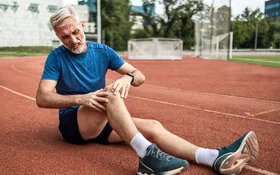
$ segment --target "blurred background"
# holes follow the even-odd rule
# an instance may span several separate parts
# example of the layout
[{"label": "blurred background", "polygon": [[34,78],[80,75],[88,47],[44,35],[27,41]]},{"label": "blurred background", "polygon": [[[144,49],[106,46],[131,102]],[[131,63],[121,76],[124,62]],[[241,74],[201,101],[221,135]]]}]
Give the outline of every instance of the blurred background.
[{"label": "blurred background", "polygon": [[[176,39],[182,41],[182,50],[190,54],[197,56],[212,57],[226,59],[232,56],[232,52],[239,50],[246,51],[246,49],[264,52],[275,52],[279,53],[280,43],[280,0],[256,0],[252,1],[230,0],[0,0],[0,47],[36,46],[49,47],[55,47],[60,44],[53,32],[49,23],[49,17],[62,6],[69,5],[73,5],[77,10],[81,18],[85,23],[85,32],[88,40],[99,41],[108,45],[118,51],[127,51],[129,47],[129,41],[132,39],[155,38]],[[100,23],[98,23],[98,12],[100,12]]]}]

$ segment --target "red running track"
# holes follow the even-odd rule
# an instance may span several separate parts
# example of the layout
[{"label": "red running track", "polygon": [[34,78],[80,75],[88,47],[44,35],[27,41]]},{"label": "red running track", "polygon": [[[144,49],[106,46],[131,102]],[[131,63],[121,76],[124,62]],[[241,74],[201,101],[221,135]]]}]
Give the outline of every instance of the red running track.
[{"label": "red running track", "polygon": [[[187,57],[180,61],[162,61],[126,60],[142,71],[146,76],[146,83],[138,88],[131,88],[129,98],[125,101],[132,116],[159,120],[165,127],[174,133],[200,146],[214,148],[227,145],[249,130],[255,131],[259,140],[260,152],[257,160],[254,164],[245,167],[241,174],[252,175],[266,175],[280,174],[279,150],[280,142],[278,135],[280,131],[280,69],[225,61],[197,59]],[[105,146],[97,144],[91,144],[83,146],[74,145],[64,142],[59,134],[57,127],[58,123],[57,110],[41,109],[37,107],[34,99],[46,57],[27,57],[23,58],[0,59],[0,102],[1,108],[0,119],[1,123],[0,142],[0,171],[2,175],[11,174],[71,174],[112,175],[116,174],[127,175],[136,174],[138,163],[137,156],[131,148],[125,145],[115,145]],[[212,175],[216,174],[210,169],[192,164],[185,174],[203,175],[207,174]],[[112,82],[118,75],[109,71],[107,75],[108,82]]]}]

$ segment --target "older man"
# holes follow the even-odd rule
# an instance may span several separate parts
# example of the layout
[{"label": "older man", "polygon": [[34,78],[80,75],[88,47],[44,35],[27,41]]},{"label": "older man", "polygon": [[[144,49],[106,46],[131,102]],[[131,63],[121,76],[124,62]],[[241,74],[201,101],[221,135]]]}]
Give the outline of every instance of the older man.
[{"label": "older man", "polygon": [[[141,72],[130,64],[126,62],[113,50],[107,46],[102,44],[86,41],[84,30],[84,24],[79,18],[73,7],[67,6],[57,11],[50,19],[51,24],[56,35],[63,44],[63,45],[55,49],[49,54],[45,64],[44,71],[37,92],[36,100],[39,107],[51,108],[55,108],[59,109],[59,129],[64,139],[69,143],[78,144],[96,143],[107,144],[120,142],[124,142],[130,145],[135,151],[139,157],[139,161],[138,174],[178,174],[186,170],[189,165],[187,160],[210,166],[218,173],[227,174],[239,173],[246,163],[255,160],[258,150],[257,138],[253,131],[248,132],[241,137],[230,146],[219,149],[209,149],[201,148],[173,134],[165,129],[158,121],[131,117],[124,103],[124,99],[128,97],[129,89],[131,85],[137,87],[144,83],[145,77]],[[105,80],[106,72],[110,69],[119,73],[120,77],[111,84],[106,87]]]}]

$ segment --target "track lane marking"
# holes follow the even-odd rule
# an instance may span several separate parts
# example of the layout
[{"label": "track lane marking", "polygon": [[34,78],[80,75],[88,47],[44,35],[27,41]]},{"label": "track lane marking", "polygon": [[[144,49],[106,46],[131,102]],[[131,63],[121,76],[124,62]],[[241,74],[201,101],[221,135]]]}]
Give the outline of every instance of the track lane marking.
[{"label": "track lane marking", "polygon": [[273,109],[259,112],[254,114],[249,112],[245,112],[245,114],[252,117],[261,115],[266,114],[272,113],[278,111],[280,111],[280,108],[276,108],[278,109]]},{"label": "track lane marking", "polygon": [[262,169],[256,168],[254,167],[249,165],[245,165],[244,168],[258,173],[265,175],[279,175],[279,174],[272,172],[267,171]]},{"label": "track lane marking", "polygon": [[4,86],[0,85],[0,89],[1,88],[8,91],[20,96],[24,97],[30,100],[36,101],[36,99],[34,98],[23,94],[10,89]]},{"label": "track lane marking", "polygon": [[[280,122],[277,122],[268,120],[253,118],[252,117],[280,110],[280,108],[277,109],[272,111],[273,110],[269,110],[254,114],[252,114],[249,112],[244,112],[246,116],[236,114],[226,113],[216,111],[208,109],[194,107],[188,106],[172,103],[162,101],[158,100],[154,100],[146,98],[134,96],[129,96],[132,97],[147,100],[171,105],[175,106],[179,106],[185,108],[187,108],[195,110],[199,110],[211,113],[213,113],[230,116],[254,120],[280,125]],[[243,97],[228,95],[212,93],[205,92],[207,93],[202,92],[198,92],[198,93],[203,94],[216,95],[221,96],[225,96],[235,98],[241,98],[253,100],[264,101],[269,102],[280,103],[277,101],[273,101],[258,99],[253,98]],[[35,78],[40,78],[40,76],[26,72],[20,70],[15,67],[15,64],[12,64],[11,67],[14,71],[30,76],[37,77]],[[160,87],[151,85],[148,85],[148,87],[155,87],[168,90],[176,90],[185,91],[181,89]],[[106,80],[113,81],[112,79],[108,79]],[[189,92],[194,92],[192,91],[186,91]],[[249,116],[250,118],[247,117]]]},{"label": "track lane marking", "polygon": [[35,74],[33,74],[26,72],[20,70],[16,68],[14,64],[12,64],[11,67],[14,71],[20,73],[30,76],[38,78],[42,78],[41,77]]},{"label": "track lane marking", "polygon": [[[223,94],[207,92],[202,92],[190,90],[188,90],[177,88],[172,88],[161,86],[146,84],[142,85],[151,88],[160,89],[170,91],[179,91],[183,92],[190,93],[204,94],[213,96],[224,97],[234,98],[243,100],[243,99],[247,100],[256,101],[266,102],[267,103],[280,104],[280,101],[274,100],[268,100],[256,98],[251,97],[247,97],[234,95]],[[106,78],[111,82],[114,82],[114,80]]]},{"label": "track lane marking", "polygon": [[[247,165],[243,168],[245,168],[252,171],[257,172],[261,174],[268,175],[278,175],[278,174],[271,172],[258,168],[253,167],[248,165]],[[31,100],[36,101],[36,99],[34,98],[23,94],[10,89],[4,86],[0,85],[0,89],[1,88],[15,94]],[[131,97],[141,99],[148,100],[154,102],[158,102],[164,104],[169,104],[175,106],[183,107],[185,105],[180,105],[167,102],[160,101],[148,99],[140,97],[133,96]],[[192,109],[196,109],[195,107],[188,107],[186,108]],[[204,110],[207,112],[210,110]],[[220,114],[224,114],[219,112],[218,112]],[[247,117],[245,117],[248,119],[251,119]],[[198,109],[200,108],[196,108]]]},{"label": "track lane marking", "polygon": [[[246,97],[233,95],[223,94],[207,92],[199,92],[190,90],[186,90],[178,88],[171,88],[162,86],[158,86],[154,85],[145,84],[145,86],[152,88],[164,89],[165,90],[170,90],[175,91],[173,90],[187,92],[187,93],[191,93],[206,94],[216,96],[222,96],[234,98],[244,99],[256,101],[262,101],[271,103],[275,103],[280,104],[280,101],[273,100],[257,99],[259,98]],[[24,75],[32,76],[37,78],[41,78],[41,76],[36,75],[38,74],[33,74],[26,72],[23,71],[16,68],[15,64],[12,64],[11,67],[13,70],[19,73],[26,74]],[[114,80],[108,78],[105,80],[109,81],[114,82]]]},{"label": "track lane marking", "polygon": [[[246,119],[250,120],[254,120],[267,123],[273,124],[280,125],[280,122],[277,122],[268,120],[253,118],[246,116],[235,114],[221,112],[213,110],[208,109],[200,108],[184,105],[173,103],[157,100],[150,99],[142,97],[135,96],[131,95],[130,97],[147,101],[149,101],[164,104],[174,106],[181,107],[183,108],[197,110],[212,113],[229,116]],[[0,88],[4,89],[13,93],[31,100],[36,101],[36,99],[32,97],[25,95],[10,89],[4,86],[0,85]]]},{"label": "track lane marking", "polygon": [[163,101],[159,100],[155,100],[142,97],[141,97],[130,95],[130,97],[134,98],[148,101],[155,102],[168,105],[180,107],[184,108],[189,109],[197,110],[206,112],[211,113],[223,115],[239,118],[247,119],[250,120],[254,120],[267,123],[273,124],[280,125],[280,122],[278,122],[267,120],[254,118],[246,116],[235,114],[228,113],[216,111],[214,110],[207,109],[195,107],[184,105],[173,103]]}]

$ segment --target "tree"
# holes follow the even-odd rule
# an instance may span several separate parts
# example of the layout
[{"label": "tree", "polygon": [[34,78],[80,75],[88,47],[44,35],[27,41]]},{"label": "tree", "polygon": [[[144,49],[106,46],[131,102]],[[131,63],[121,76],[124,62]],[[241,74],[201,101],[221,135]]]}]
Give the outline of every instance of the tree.
[{"label": "tree", "polygon": [[[157,15],[154,19],[155,22],[148,26],[144,26],[144,29],[147,34],[147,36],[154,37],[175,38],[179,38],[183,40],[185,49],[188,49],[194,45],[194,23],[192,19],[198,12],[202,10],[203,4],[202,0],[160,0],[159,2],[163,5],[164,11],[164,15],[162,16]],[[134,36],[138,36],[142,32],[138,31]],[[144,18],[150,18],[148,16]]]},{"label": "tree", "polygon": [[101,8],[102,13],[101,14],[102,18],[103,36],[103,38],[105,34],[105,43],[110,46],[119,51],[123,51],[127,49],[127,42],[130,38],[130,33],[132,25],[132,22],[129,21],[130,11],[129,0],[102,0],[101,3],[102,3]]},{"label": "tree", "polygon": [[275,21],[271,22],[271,30],[270,30],[272,35],[271,39],[272,43],[271,41],[271,46],[275,48],[280,48],[280,17],[278,17]]},{"label": "tree", "polygon": [[216,28],[215,31],[215,35],[219,35],[224,34],[229,32],[229,28],[230,20],[229,22],[230,14],[230,10],[228,6],[226,5],[222,5],[224,6],[219,7],[215,13],[214,14],[214,18],[215,18],[217,22],[215,24]]},{"label": "tree", "polygon": [[[263,13],[261,13],[260,9],[252,10],[247,7],[246,7],[242,14],[237,16],[232,23],[232,26],[234,38],[233,47],[238,48],[254,48],[256,43],[254,42],[258,41],[257,46],[258,48],[263,47],[267,47],[267,44],[268,38],[266,34],[267,33],[269,29],[269,25],[266,20],[263,19]],[[257,41],[256,39],[257,36]]]}]

